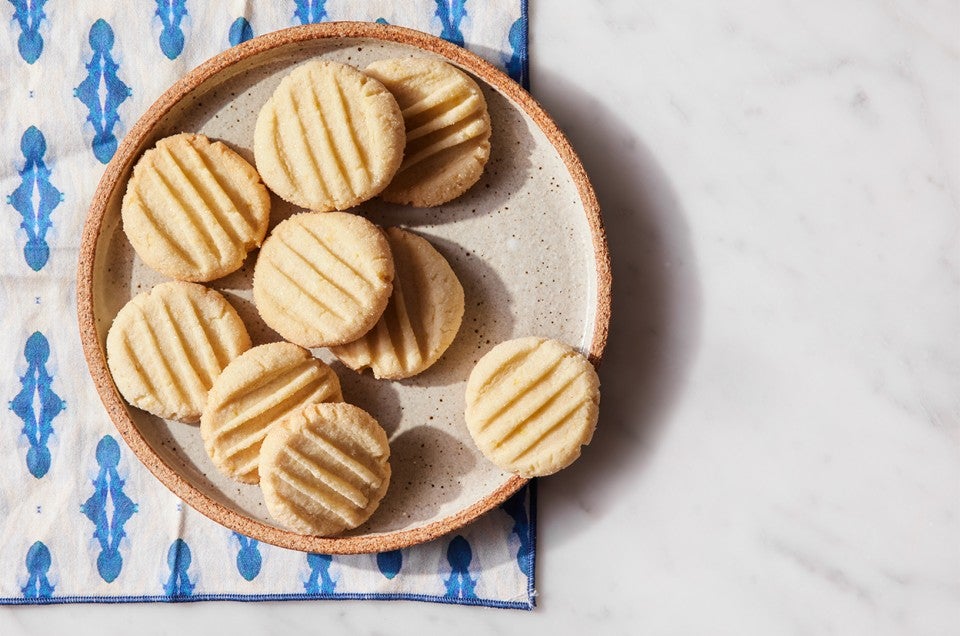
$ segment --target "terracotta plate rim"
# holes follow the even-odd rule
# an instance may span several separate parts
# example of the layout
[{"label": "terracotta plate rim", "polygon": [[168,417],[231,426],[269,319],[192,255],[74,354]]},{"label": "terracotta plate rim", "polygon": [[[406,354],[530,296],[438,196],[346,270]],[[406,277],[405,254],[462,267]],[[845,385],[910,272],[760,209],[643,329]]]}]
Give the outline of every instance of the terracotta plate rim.
[{"label": "terracotta plate rim", "polygon": [[136,157],[135,152],[160,121],[181,99],[209,79],[237,63],[277,47],[320,39],[373,39],[408,45],[439,55],[472,72],[522,109],[538,126],[557,151],[577,187],[591,232],[597,276],[594,330],[588,354],[593,364],[598,365],[607,342],[611,307],[611,270],[605,232],[597,199],[582,164],[562,132],[533,97],[508,76],[474,53],[434,36],[404,27],[361,22],[330,22],[289,28],[260,36],[218,54],[185,75],[159,97],[130,130],[105,169],[94,195],[82,233],[77,272],[77,302],[81,344],[94,384],[110,418],[138,459],[172,492],[196,510],[225,527],[269,544],[300,551],[333,554],[357,554],[399,549],[434,539],[465,525],[507,499],[529,481],[515,474],[479,501],[455,513],[417,528],[378,534],[338,537],[321,537],[296,534],[243,515],[204,494],[156,454],[134,424],[108,370],[106,356],[97,336],[94,306],[94,267],[97,244],[111,195]]}]

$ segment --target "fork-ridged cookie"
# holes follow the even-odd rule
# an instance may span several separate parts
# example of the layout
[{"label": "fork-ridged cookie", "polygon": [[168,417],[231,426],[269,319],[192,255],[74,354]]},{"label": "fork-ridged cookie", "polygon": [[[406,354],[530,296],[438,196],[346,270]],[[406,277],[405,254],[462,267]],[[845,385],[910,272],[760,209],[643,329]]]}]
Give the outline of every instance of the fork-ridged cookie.
[{"label": "fork-ridged cookie", "polygon": [[404,143],[403,119],[396,101],[382,84],[350,66],[330,61],[312,61],[298,67],[285,77],[262,108],[257,119],[254,138],[254,150],[257,167],[269,188],[288,202],[316,211],[342,210],[356,205],[376,195],[387,185],[399,166],[403,155]]},{"label": "fork-ridged cookie", "polygon": [[331,351],[344,363],[355,370],[371,368],[376,378],[391,379],[403,379],[418,374],[438,360],[454,339],[459,329],[464,311],[464,294],[462,286],[445,258],[426,239],[409,232],[391,226],[386,232],[395,266],[395,274],[390,301],[376,325],[359,340],[341,346],[331,347]]},{"label": "fork-ridged cookie", "polygon": [[321,213],[301,213],[279,224],[265,241],[256,263],[253,284],[253,294],[257,309],[264,321],[287,340],[308,348],[342,344],[357,339],[374,325],[387,305],[392,288],[394,268],[388,243],[384,235],[373,223],[357,215],[339,212]]},{"label": "fork-ridged cookie", "polygon": [[203,135],[184,133],[162,139],[139,159],[128,183],[121,210],[124,232],[140,258],[153,269],[174,279],[190,281],[209,281],[223,276],[240,268],[248,252],[260,245],[267,231],[270,208],[269,195],[255,169],[238,154],[220,142],[212,142]]},{"label": "fork-ridged cookie", "polygon": [[552,474],[573,462],[580,454],[581,446],[590,443],[598,418],[599,380],[591,363],[575,350],[557,341],[534,337],[527,337],[500,343],[479,360],[469,377],[466,392],[466,423],[471,435],[484,455],[502,469],[528,477]]},{"label": "fork-ridged cookie", "polygon": [[106,344],[108,366],[119,391],[130,404],[160,417],[194,423],[199,419],[207,399],[207,393],[224,367],[252,345],[244,325],[235,310],[221,294],[198,284],[183,282],[166,282],[134,297],[117,314],[108,332]]},{"label": "fork-ridged cookie", "polygon": [[217,468],[238,481],[257,484],[260,445],[270,426],[292,412],[314,403],[343,401],[339,380],[332,369],[305,349],[289,342],[276,342],[255,347],[236,358],[224,369],[212,386],[200,422],[200,431],[208,454]]},{"label": "fork-ridged cookie", "polygon": [[478,181],[489,158],[491,126],[485,99],[478,85],[463,71],[441,60],[426,58],[379,60],[365,68],[366,73],[383,83],[393,94],[400,106],[406,130],[406,147],[403,162],[390,184],[380,195],[384,200],[421,207],[437,206],[461,195]]},{"label": "fork-ridged cookie", "polygon": [[305,534],[330,535],[359,526],[373,514],[387,490],[391,472],[389,462],[390,451],[386,434],[374,418],[358,407],[343,403],[334,404],[327,403],[310,405],[275,424],[268,433],[262,444],[260,458],[260,483],[268,511],[275,520],[293,530]]}]

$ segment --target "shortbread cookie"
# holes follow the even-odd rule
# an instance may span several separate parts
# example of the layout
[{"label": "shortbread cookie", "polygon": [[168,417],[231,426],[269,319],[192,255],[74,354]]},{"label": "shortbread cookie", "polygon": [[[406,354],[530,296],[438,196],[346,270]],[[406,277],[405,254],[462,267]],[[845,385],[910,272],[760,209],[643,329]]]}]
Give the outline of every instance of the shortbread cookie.
[{"label": "shortbread cookie", "polygon": [[567,466],[580,456],[581,446],[590,443],[598,418],[599,380],[591,363],[582,355],[560,342],[534,337],[524,337],[499,344],[480,359],[469,376],[466,392],[466,423],[471,435],[484,455],[502,469],[528,477],[549,475]]},{"label": "shortbread cookie", "polygon": [[257,167],[269,188],[288,202],[316,211],[342,210],[356,205],[376,195],[389,183],[401,162],[404,146],[403,119],[396,101],[382,84],[350,66],[330,61],[312,61],[298,67],[285,77],[259,113],[255,127],[254,150]]},{"label": "shortbread cookie", "polygon": [[396,271],[390,300],[376,326],[356,341],[330,349],[344,363],[355,370],[372,369],[375,378],[402,379],[418,374],[438,360],[453,340],[460,326],[464,310],[464,294],[462,286],[447,261],[428,241],[412,233],[396,228],[387,228],[386,232],[393,258]]},{"label": "shortbread cookie", "polygon": [[373,514],[387,490],[391,472],[389,461],[390,450],[386,434],[374,418],[358,407],[344,403],[311,405],[293,413],[270,428],[261,448],[259,467],[264,500],[272,517],[281,524],[297,532],[317,535],[330,535],[359,526]]},{"label": "shortbread cookie", "polygon": [[195,423],[200,417],[207,399],[207,394],[224,367],[252,345],[244,325],[234,309],[220,293],[198,284],[183,282],[166,282],[134,297],[119,311],[108,332],[106,346],[108,366],[118,390],[130,404],[160,417]]},{"label": "shortbread cookie", "polygon": [[286,339],[307,348],[336,345],[356,340],[376,323],[387,304],[391,292],[394,268],[388,243],[383,233],[371,222],[354,214],[335,212],[331,213],[301,213],[279,224],[265,241],[255,266],[253,293],[258,312],[266,323]]},{"label": "shortbread cookie", "polygon": [[480,88],[468,75],[452,65],[437,59],[422,58],[377,60],[366,68],[365,72],[385,85],[400,105],[406,130],[406,147],[403,162],[390,184],[380,195],[384,200],[421,207],[437,206],[461,195],[479,180],[489,157],[491,128],[486,102]]},{"label": "shortbread cookie", "polygon": [[207,452],[218,469],[240,482],[255,483],[259,482],[258,467],[260,446],[270,426],[290,413],[314,403],[343,401],[339,380],[332,369],[305,349],[289,342],[278,342],[254,347],[232,361],[215,380],[200,421],[200,429]]},{"label": "shortbread cookie", "polygon": [[270,208],[269,195],[255,169],[238,154],[220,142],[212,142],[203,135],[184,133],[162,139],[139,159],[128,182],[121,209],[124,232],[137,253],[148,266],[171,278],[189,281],[209,281],[223,276],[240,268],[248,252],[262,243],[267,231]]}]

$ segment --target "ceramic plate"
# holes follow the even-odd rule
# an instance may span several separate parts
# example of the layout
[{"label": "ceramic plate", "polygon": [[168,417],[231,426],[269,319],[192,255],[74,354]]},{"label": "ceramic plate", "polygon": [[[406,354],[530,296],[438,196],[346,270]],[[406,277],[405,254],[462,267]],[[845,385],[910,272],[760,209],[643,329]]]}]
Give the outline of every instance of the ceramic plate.
[{"label": "ceramic plate", "polygon": [[[502,502],[526,482],[486,461],[472,443],[463,419],[465,382],[475,361],[497,343],[521,335],[541,335],[568,342],[598,361],[605,344],[609,315],[610,268],[596,199],[579,161],[556,126],[524,90],[481,58],[432,36],[402,28],[364,23],[331,23],[287,29],[248,41],[209,60],[172,86],[143,116],[126,137],[100,180],[84,230],[78,273],[78,299],[81,336],[91,374],[111,419],[139,459],[177,496],[213,520],[258,540],[297,550],[337,554],[379,551],[409,546],[447,533]],[[427,238],[449,261],[466,290],[466,310],[459,334],[442,359],[425,373],[402,382],[377,381],[334,362],[346,399],[372,413],[389,433],[393,474],[388,494],[368,523],[339,537],[325,538],[299,535],[275,526],[268,515],[258,487],[240,484],[220,475],[206,456],[197,426],[165,421],[128,406],[117,392],[105,363],[104,342],[113,317],[130,298],[164,280],[136,257],[120,226],[120,204],[133,163],[161,137],[190,130],[226,142],[253,163],[252,144],[256,114],[284,75],[306,59],[323,58],[362,67],[377,59],[410,56],[439,56],[469,72],[483,88],[492,118],[492,154],[483,179],[460,199],[433,209],[417,209],[371,201],[354,210],[379,224],[404,226]],[[240,271],[208,284],[224,293],[245,320],[255,345],[280,339],[258,317],[250,297],[255,251]],[[270,226],[300,210],[274,197]],[[329,363],[333,358],[321,348],[314,352]]]}]

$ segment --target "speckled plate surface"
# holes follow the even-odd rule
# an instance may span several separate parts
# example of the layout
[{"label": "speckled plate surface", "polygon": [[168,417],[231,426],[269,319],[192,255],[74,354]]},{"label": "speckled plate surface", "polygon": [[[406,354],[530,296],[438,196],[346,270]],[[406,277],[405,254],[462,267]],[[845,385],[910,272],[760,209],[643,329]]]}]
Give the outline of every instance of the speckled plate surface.
[{"label": "speckled plate surface", "polygon": [[[364,23],[332,23],[287,29],[248,41],[209,60],[171,87],[144,115],[126,137],[102,177],[84,229],[78,272],[78,303],[81,337],[93,380],[112,420],[137,456],[177,496],[218,523],[259,540],[297,550],[339,554],[396,549],[435,538],[462,525],[503,501],[526,482],[488,463],[472,443],[463,420],[464,386],[475,361],[497,343],[521,335],[541,335],[565,341],[598,360],[605,346],[610,306],[610,277],[606,244],[595,196],[576,156],[556,126],[527,93],[481,58],[430,35],[401,28]],[[117,393],[105,362],[104,342],[113,317],[132,296],[165,280],[137,258],[120,227],[120,204],[133,163],[162,136],[191,130],[226,142],[252,162],[253,131],[257,112],[284,75],[305,60],[320,57],[363,67],[376,59],[406,56],[439,56],[469,72],[484,89],[493,125],[491,160],[481,181],[460,199],[434,209],[417,209],[371,201],[354,210],[381,225],[403,225],[431,241],[450,262],[466,290],[466,311],[459,335],[441,360],[423,374],[401,382],[378,381],[334,362],[347,400],[366,409],[378,419],[390,437],[393,475],[387,495],[368,523],[340,537],[326,538],[299,535],[275,526],[268,515],[258,487],[239,484],[218,473],[206,455],[197,426],[165,421],[128,406]],[[250,294],[255,251],[238,272],[208,284],[224,293],[245,320],[255,344],[280,340],[258,317]],[[271,227],[300,209],[273,198]],[[321,359],[334,360],[327,350],[314,351]]]}]

